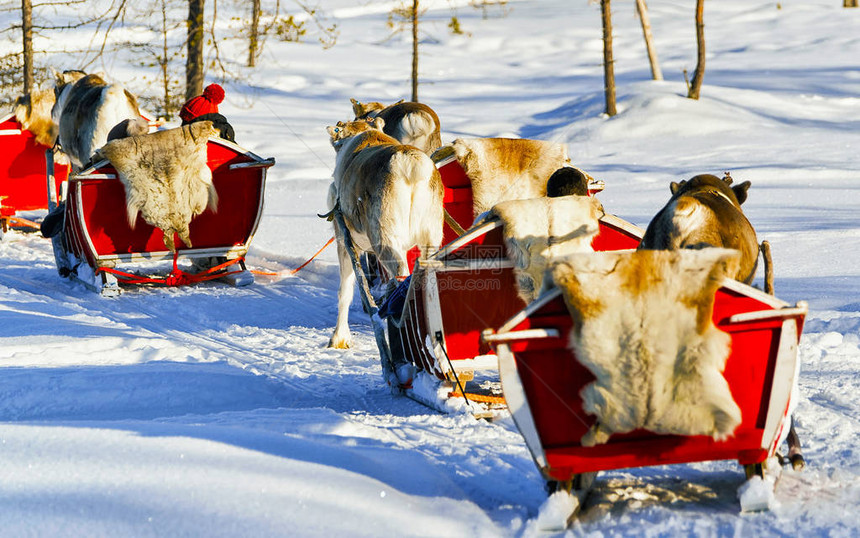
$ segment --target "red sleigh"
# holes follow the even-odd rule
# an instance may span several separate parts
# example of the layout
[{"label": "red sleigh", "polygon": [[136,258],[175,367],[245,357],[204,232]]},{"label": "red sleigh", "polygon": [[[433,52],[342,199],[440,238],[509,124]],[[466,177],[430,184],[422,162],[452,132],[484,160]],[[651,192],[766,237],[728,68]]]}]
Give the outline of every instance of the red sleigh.
[{"label": "red sleigh", "polygon": [[[45,151],[50,148],[36,142],[34,134],[22,129],[14,115],[10,114],[0,121],[0,224],[5,229],[10,223],[20,219],[20,212],[48,209]],[[59,194],[59,188],[62,182],[66,180],[67,167],[58,167],[55,171],[57,182],[55,195]]]},{"label": "red sleigh", "polygon": [[[55,238],[55,253],[61,274],[75,278],[107,295],[119,294],[119,283],[178,285],[219,278],[225,279],[238,286],[253,282],[253,276],[245,268],[244,259],[262,214],[267,169],[274,164],[274,159],[264,159],[226,140],[211,138],[208,143],[208,166],[212,170],[213,182],[220,201],[216,212],[206,210],[190,222],[190,236],[193,247],[187,247],[177,240],[177,253],[168,252],[164,244],[162,231],[148,224],[139,216],[134,228],[129,226],[125,206],[125,191],[112,165],[106,160],[96,163],[69,179],[64,216],[63,234]],[[128,267],[153,262],[172,261],[174,269],[165,276],[129,272]],[[177,262],[190,259],[200,271],[193,273],[179,269]]]},{"label": "red sleigh", "polygon": [[724,375],[734,400],[741,409],[742,422],[728,439],[719,442],[707,436],[662,435],[643,430],[611,435],[606,445],[582,446],[581,439],[596,423],[595,417],[584,412],[580,392],[595,378],[578,360],[567,344],[573,323],[559,290],[550,291],[510,318],[496,330],[488,329],[483,339],[497,352],[501,380],[507,405],[540,471],[552,490],[560,486],[581,495],[597,471],[622,468],[716,460],[735,460],[745,467],[747,477],[764,475],[763,463],[775,453],[778,445],[788,431],[790,402],[799,371],[798,343],[807,309],[804,301],[792,306],[766,293],[731,279],[725,279],[716,294],[712,320],[717,327],[731,336],[731,353],[725,365]]}]

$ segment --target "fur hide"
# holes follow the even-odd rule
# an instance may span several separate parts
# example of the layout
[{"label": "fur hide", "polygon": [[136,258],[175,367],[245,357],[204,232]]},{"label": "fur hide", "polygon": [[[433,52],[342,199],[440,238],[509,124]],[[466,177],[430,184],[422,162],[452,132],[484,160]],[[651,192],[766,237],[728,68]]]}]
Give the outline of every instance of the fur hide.
[{"label": "fur hide", "polygon": [[99,155],[107,158],[116,169],[126,191],[126,206],[129,224],[133,229],[139,212],[147,223],[164,231],[164,244],[171,252],[175,252],[174,232],[188,248],[192,246],[189,234],[189,224],[193,217],[203,212],[207,207],[215,211],[217,207],[217,195],[212,180],[212,173],[207,164],[207,146],[209,137],[218,136],[218,132],[210,122],[199,122],[173,129],[111,141],[98,151]]},{"label": "fur hide", "polygon": [[502,202],[493,207],[490,214],[499,217],[504,224],[503,232],[508,256],[513,261],[519,295],[527,304],[537,298],[543,287],[544,275],[552,259],[578,252],[592,252],[591,242],[598,230],[598,221],[604,212],[596,199],[583,196],[565,196],[554,198],[540,198]]},{"label": "fur hide", "polygon": [[598,423],[581,441],[586,446],[605,442],[613,432],[623,433],[642,428],[661,434],[708,435],[718,440],[730,436],[741,421],[741,413],[722,374],[730,351],[730,336],[713,326],[712,319],[715,292],[726,274],[726,263],[739,254],[733,250],[710,248],[696,251],[660,251],[604,252],[572,256],[553,265],[551,272],[554,283],[561,289],[574,322],[569,344],[579,360],[597,379],[582,389],[583,409],[597,417]]},{"label": "fur hide", "polygon": [[415,146],[429,156],[441,146],[440,123],[438,116],[430,107],[422,103],[400,101],[388,106],[378,102],[361,103],[351,98],[356,120],[378,118],[384,121],[383,131],[403,144]]},{"label": "fur hide", "polygon": [[55,102],[55,97],[53,89],[46,90],[34,90],[29,94],[18,97],[15,103],[14,111],[16,120],[21,124],[22,128],[34,134],[36,142],[45,146],[53,147],[59,130],[52,120],[51,112]]},{"label": "fur hide", "polygon": [[96,150],[105,144],[112,129],[124,120],[140,118],[140,114],[136,97],[118,84],[109,84],[97,74],[88,75],[80,71],[67,71],[57,75],[56,90],[57,100],[52,111],[53,122],[58,126],[58,137],[61,149],[69,158],[74,169],[79,171],[89,162]]},{"label": "fur hide", "polygon": [[729,273],[730,277],[748,284],[752,282],[756,270],[759,250],[756,233],[742,211],[741,204],[746,200],[750,182],[746,181],[731,187],[732,179],[728,176],[722,179],[712,175],[700,175],[679,183],[672,182],[670,186],[672,197],[648,225],[639,249],[697,249],[707,247],[721,247],[740,250],[741,256],[733,271]]},{"label": "fur hide", "polygon": [[458,161],[471,181],[472,187],[474,215],[479,215],[498,203],[503,201],[543,197],[547,194],[547,181],[554,172],[569,162],[566,145],[538,140],[495,138],[474,138],[472,139],[457,139],[451,144]]},{"label": "fur hide", "polygon": [[[363,251],[373,251],[390,277],[408,275],[406,252],[417,244],[425,255],[438,247],[442,240],[443,212],[443,188],[440,175],[429,156],[411,146],[403,145],[380,130],[384,123],[380,118],[342,123],[327,128],[337,154],[336,164],[329,192],[329,208],[339,207],[356,248]],[[331,347],[349,347],[348,310],[352,300],[354,277],[353,269],[343,245],[340,228],[336,226],[335,233],[339,240],[339,254],[341,280],[338,296],[338,321],[330,343]]]}]

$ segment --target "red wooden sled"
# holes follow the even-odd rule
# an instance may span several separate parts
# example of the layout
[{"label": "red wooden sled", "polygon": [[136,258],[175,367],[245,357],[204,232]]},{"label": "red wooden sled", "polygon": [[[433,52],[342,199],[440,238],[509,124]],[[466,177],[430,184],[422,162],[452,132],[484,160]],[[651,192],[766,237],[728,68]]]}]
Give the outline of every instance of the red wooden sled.
[{"label": "red wooden sled", "polygon": [[[0,224],[4,227],[22,211],[46,210],[48,206],[45,151],[49,148],[35,141],[35,136],[30,132],[22,128],[12,113],[0,120]],[[68,167],[58,167],[55,171],[56,179],[56,194],[59,194],[61,183],[67,179]]]},{"label": "red wooden sled", "polygon": [[[170,285],[185,284],[227,275],[236,286],[253,282],[253,277],[244,267],[244,257],[258,225],[262,212],[267,169],[274,164],[274,159],[264,159],[226,140],[213,138],[208,141],[208,165],[212,171],[214,185],[219,197],[217,212],[206,210],[190,222],[190,235],[193,247],[186,247],[177,239],[177,252],[175,256],[164,245],[162,231],[148,224],[139,216],[133,228],[129,226],[125,206],[125,191],[112,165],[106,160],[96,163],[69,179],[61,247],[67,258],[66,271],[86,283],[82,269],[87,267],[102,279],[101,291],[103,295],[114,295],[119,292],[118,283],[150,283]],[[174,260],[174,270],[165,277],[147,277],[119,270],[118,266]],[[193,275],[177,269],[176,262],[183,259],[206,263],[218,259],[217,271],[205,270]],[[58,256],[58,268],[62,272],[64,260]]]},{"label": "red wooden sled", "polygon": [[761,463],[774,454],[789,425],[787,419],[793,387],[797,379],[799,362],[797,345],[807,310],[804,301],[792,306],[772,296],[727,278],[715,296],[713,323],[731,336],[731,354],[727,361],[724,373],[734,399],[742,411],[742,422],[731,438],[718,442],[707,436],[660,435],[644,430],[612,435],[606,444],[589,447],[580,445],[580,439],[595,424],[595,418],[582,410],[580,390],[595,378],[578,361],[567,345],[573,323],[559,291],[553,289],[513,316],[496,331],[488,330],[484,338],[497,352],[504,395],[513,417],[545,479],[552,483],[571,484],[575,479],[601,470],[715,460],[737,460],[749,473],[762,474]]},{"label": "red wooden sled", "polygon": [[[502,234],[502,222],[496,218],[472,228],[425,260],[418,260],[411,276],[402,314],[389,328],[393,353],[412,363],[419,372],[425,372],[443,381],[452,382],[458,391],[473,378],[475,370],[497,370],[498,361],[494,351],[481,337],[486,328],[498,327],[526,305],[517,293],[513,264],[507,257]],[[606,215],[599,221],[599,232],[592,242],[594,250],[621,250],[637,247],[642,230],[612,215]]]}]

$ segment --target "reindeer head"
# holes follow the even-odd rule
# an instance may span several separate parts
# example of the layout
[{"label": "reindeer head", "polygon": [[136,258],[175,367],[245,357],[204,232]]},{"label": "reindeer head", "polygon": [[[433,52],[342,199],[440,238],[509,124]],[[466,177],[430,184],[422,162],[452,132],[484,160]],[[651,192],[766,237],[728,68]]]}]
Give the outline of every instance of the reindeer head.
[{"label": "reindeer head", "polygon": [[340,146],[344,140],[364,132],[371,130],[377,130],[381,131],[384,125],[384,121],[380,118],[371,118],[346,122],[340,121],[334,126],[328,126],[326,129],[330,136],[331,144],[336,148]]},{"label": "reindeer head", "polygon": [[362,103],[352,98],[351,101],[356,120],[370,118],[374,117],[380,113],[387,106],[379,102],[374,102]]},{"label": "reindeer head", "polygon": [[703,174],[681,182],[671,182],[670,190],[674,198],[689,193],[708,191],[716,191],[725,196],[731,201],[735,202],[738,207],[747,199],[747,192],[751,185],[750,181],[745,181],[737,185],[732,185],[732,177],[728,174],[722,179],[710,174]]}]

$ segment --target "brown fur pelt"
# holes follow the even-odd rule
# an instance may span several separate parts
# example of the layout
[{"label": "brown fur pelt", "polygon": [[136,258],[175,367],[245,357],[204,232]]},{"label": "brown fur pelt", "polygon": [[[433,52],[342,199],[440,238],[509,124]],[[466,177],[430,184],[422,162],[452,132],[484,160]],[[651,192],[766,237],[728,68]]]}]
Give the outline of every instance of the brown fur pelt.
[{"label": "brown fur pelt", "polygon": [[428,106],[422,103],[401,101],[387,106],[378,102],[359,103],[356,99],[351,99],[356,120],[378,118],[384,121],[383,131],[403,144],[411,145],[430,155],[441,146],[440,121],[437,114]]},{"label": "brown fur pelt", "polygon": [[649,223],[640,245],[639,249],[696,249],[706,247],[721,247],[735,249],[741,252],[740,260],[730,277],[748,284],[752,282],[756,271],[759,248],[755,231],[741,209],[741,204],[746,200],[750,182],[746,181],[733,186],[730,176],[721,179],[713,175],[703,174],[679,183],[670,183],[671,199]]},{"label": "brown fur pelt", "polygon": [[454,141],[451,145],[458,161],[471,181],[472,189],[474,214],[478,215],[488,210],[497,203],[504,201],[542,197],[546,195],[547,181],[554,172],[569,162],[566,145],[539,140],[496,138],[480,138],[464,139],[460,138]]},{"label": "brown fur pelt", "polygon": [[51,112],[55,102],[55,97],[53,89],[41,90],[36,89],[25,95],[18,97],[15,103],[14,111],[16,120],[21,124],[22,128],[34,134],[36,142],[49,147],[53,147],[58,133],[58,127],[52,120]]},{"label": "brown fur pelt", "polygon": [[598,230],[598,222],[603,213],[601,205],[596,199],[583,196],[565,196],[554,198],[540,198],[502,202],[493,207],[489,214],[499,217],[504,224],[503,232],[508,256],[514,263],[518,292],[527,304],[538,297],[543,287],[544,274],[551,260],[577,252],[592,252],[591,242]]},{"label": "brown fur pelt", "polygon": [[561,289],[574,323],[569,343],[577,358],[597,379],[582,390],[583,409],[597,417],[598,425],[582,438],[583,446],[605,442],[612,433],[623,433],[642,428],[661,434],[708,435],[718,440],[730,436],[741,421],[741,413],[722,374],[730,351],[730,336],[715,327],[712,320],[715,293],[726,275],[726,264],[739,254],[733,250],[711,248],[703,250],[610,252],[574,255],[554,264],[551,270],[553,282]]},{"label": "brown fur pelt", "polygon": [[174,232],[188,248],[192,246],[189,234],[189,225],[192,218],[208,208],[216,211],[218,199],[212,180],[212,173],[207,164],[207,146],[209,137],[219,136],[211,122],[199,122],[173,129],[115,140],[108,143],[99,150],[97,154],[109,160],[116,169],[125,189],[129,225],[133,228],[139,212],[147,223],[164,231],[164,244],[171,252],[175,252]]}]

